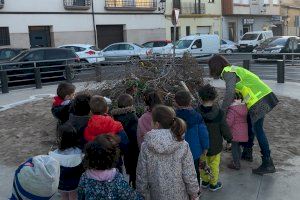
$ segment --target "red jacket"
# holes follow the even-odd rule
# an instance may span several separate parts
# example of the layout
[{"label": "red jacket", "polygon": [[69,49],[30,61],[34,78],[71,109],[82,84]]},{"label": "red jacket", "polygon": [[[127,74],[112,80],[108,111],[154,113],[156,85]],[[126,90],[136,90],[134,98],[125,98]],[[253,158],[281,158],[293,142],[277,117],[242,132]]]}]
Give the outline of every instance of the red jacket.
[{"label": "red jacket", "polygon": [[116,121],[111,117],[107,115],[93,115],[88,122],[88,124],[86,128],[85,127],[84,136],[85,140],[89,142],[94,140],[96,136],[103,134],[111,133],[112,134],[116,134],[123,130],[123,127],[121,123],[117,121]]}]

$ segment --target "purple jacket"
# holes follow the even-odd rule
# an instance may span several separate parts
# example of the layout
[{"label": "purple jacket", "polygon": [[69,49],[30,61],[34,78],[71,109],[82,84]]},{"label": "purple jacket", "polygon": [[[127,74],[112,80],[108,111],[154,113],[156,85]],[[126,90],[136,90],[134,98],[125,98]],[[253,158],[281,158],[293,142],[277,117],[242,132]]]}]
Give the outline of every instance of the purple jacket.
[{"label": "purple jacket", "polygon": [[142,115],[139,119],[138,121],[137,134],[137,139],[139,147],[140,148],[142,143],[144,140],[144,138],[145,134],[152,130],[152,113],[148,111]]}]

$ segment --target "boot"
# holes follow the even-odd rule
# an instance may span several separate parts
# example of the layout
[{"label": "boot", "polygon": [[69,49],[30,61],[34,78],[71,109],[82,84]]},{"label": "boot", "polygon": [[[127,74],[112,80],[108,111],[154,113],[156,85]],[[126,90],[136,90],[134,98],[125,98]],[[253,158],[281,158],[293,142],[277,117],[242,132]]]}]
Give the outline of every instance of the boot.
[{"label": "boot", "polygon": [[260,175],[263,175],[269,173],[275,173],[276,171],[276,170],[271,157],[268,158],[262,157],[262,162],[261,166],[256,169],[254,169],[253,168],[252,173]]},{"label": "boot", "polygon": [[242,154],[241,159],[249,162],[253,162],[252,149],[253,148],[245,148],[247,147],[243,148],[243,150]]}]

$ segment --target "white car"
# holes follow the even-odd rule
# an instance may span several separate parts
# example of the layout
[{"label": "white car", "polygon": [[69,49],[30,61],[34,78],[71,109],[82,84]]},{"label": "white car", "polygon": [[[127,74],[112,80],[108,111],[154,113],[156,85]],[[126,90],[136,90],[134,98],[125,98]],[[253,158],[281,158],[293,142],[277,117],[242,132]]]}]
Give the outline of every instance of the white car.
[{"label": "white car", "polygon": [[221,42],[221,52],[230,53],[236,52],[238,51],[237,44],[229,40],[222,39]]},{"label": "white car", "polygon": [[157,40],[153,41],[149,41],[141,45],[146,48],[152,49],[153,54],[156,55],[160,55],[167,54],[173,46],[171,42],[172,41],[166,40]]},{"label": "white car", "polygon": [[57,47],[60,48],[65,48],[74,50],[74,51],[78,56],[80,58],[80,62],[85,63],[92,63],[101,62],[105,60],[105,59],[102,53],[96,46],[88,44],[66,44],[68,45],[64,45]]},{"label": "white car", "polygon": [[152,50],[150,49],[145,48],[139,45],[134,43],[129,43],[124,42],[120,43],[115,43],[108,46],[102,50],[104,56],[106,61],[128,61],[139,60],[143,60],[148,58],[148,56],[152,55]]}]

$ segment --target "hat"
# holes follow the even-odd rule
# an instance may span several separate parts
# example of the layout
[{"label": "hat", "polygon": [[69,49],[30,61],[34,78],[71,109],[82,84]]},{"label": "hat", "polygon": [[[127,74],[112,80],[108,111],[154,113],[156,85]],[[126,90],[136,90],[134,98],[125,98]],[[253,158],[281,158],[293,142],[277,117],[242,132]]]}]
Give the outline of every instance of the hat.
[{"label": "hat", "polygon": [[13,191],[11,199],[21,200],[49,200],[57,192],[59,183],[60,170],[60,166],[58,162],[53,158],[47,155],[40,155],[29,159],[26,162],[19,166],[15,173],[14,181],[13,186]]}]

